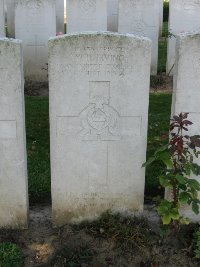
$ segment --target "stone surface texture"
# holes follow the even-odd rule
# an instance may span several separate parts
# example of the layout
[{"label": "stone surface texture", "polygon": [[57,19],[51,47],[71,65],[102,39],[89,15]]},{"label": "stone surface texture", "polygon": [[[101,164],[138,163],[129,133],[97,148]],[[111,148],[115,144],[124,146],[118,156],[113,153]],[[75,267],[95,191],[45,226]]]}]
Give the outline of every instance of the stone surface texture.
[{"label": "stone surface texture", "polygon": [[53,221],[55,225],[61,225],[69,222],[80,221],[87,218],[94,218],[106,210],[119,210],[127,209],[132,211],[143,210],[145,171],[141,166],[145,162],[146,152],[148,113],[150,68],[151,54],[151,41],[146,38],[141,38],[130,35],[111,33],[87,33],[73,34],[55,38],[49,41],[49,62],[51,150],[52,191]]},{"label": "stone surface texture", "polygon": [[107,0],[67,0],[67,33],[86,31],[106,31],[107,29]]},{"label": "stone surface texture", "polygon": [[56,0],[56,32],[58,33],[60,32],[65,33],[64,30],[64,0]]},{"label": "stone surface texture", "polygon": [[13,228],[26,228],[28,220],[28,204],[27,181],[26,143],[24,109],[24,91],[23,76],[22,53],[22,48],[21,41],[8,39],[0,39],[0,152],[0,194],[1,198],[0,205],[0,227]]},{"label": "stone surface texture", "polygon": [[48,80],[48,38],[56,36],[56,21],[55,0],[16,0],[15,24],[15,28],[16,38],[17,38],[23,41],[24,63],[25,79],[31,81],[44,82]]},{"label": "stone surface texture", "polygon": [[118,13],[119,1],[117,0],[108,0],[107,5],[108,3],[108,22],[107,20],[108,25],[107,30],[113,32],[118,32]]},{"label": "stone surface texture", "polygon": [[4,37],[5,35],[5,17],[4,4],[4,0],[0,0],[0,37]]},{"label": "stone surface texture", "polygon": [[[199,94],[200,83],[200,33],[198,34],[182,34],[177,36],[176,56],[176,60],[174,74],[174,88],[172,106],[172,116],[180,113],[181,112],[189,112],[189,118],[193,123],[193,125],[189,127],[190,131],[189,132],[190,135],[200,135],[200,92]],[[183,210],[184,215],[188,217],[193,221],[199,222],[200,216],[196,216],[191,212],[190,212],[188,207],[184,207]],[[169,192],[167,192],[165,196],[169,197]],[[200,177],[197,177],[198,181],[200,181]],[[197,162],[200,164],[200,161]]]},{"label": "stone surface texture", "polygon": [[7,13],[7,31],[8,37],[13,38],[15,37],[15,6],[16,0],[5,0],[5,2]]},{"label": "stone surface texture", "polygon": [[119,0],[119,12],[118,33],[131,33],[140,36],[144,36],[150,38],[152,41],[152,53],[151,74],[153,75],[157,74],[158,49],[159,28],[160,22],[159,24],[160,18],[160,4],[158,0]]},{"label": "stone surface texture", "polygon": [[169,31],[174,35],[170,38],[168,38],[167,67],[167,73],[169,73],[169,71],[172,76],[174,72],[175,52],[176,40],[175,35],[186,32],[191,31],[200,31],[200,1],[198,0],[170,0],[170,5],[169,26]]}]

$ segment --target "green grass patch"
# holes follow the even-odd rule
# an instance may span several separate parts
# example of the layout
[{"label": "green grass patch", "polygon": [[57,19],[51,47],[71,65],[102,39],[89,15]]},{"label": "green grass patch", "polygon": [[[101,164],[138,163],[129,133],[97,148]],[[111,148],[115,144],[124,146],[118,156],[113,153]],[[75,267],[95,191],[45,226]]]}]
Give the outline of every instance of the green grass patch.
[{"label": "green grass patch", "polygon": [[159,45],[158,58],[158,73],[166,72],[166,68],[167,54],[167,41],[164,37],[164,39],[159,41]]},{"label": "green grass patch", "polygon": [[29,194],[31,203],[44,201],[46,199],[50,199],[51,186],[50,173],[50,155],[49,120],[49,101],[47,97],[26,97],[26,120],[27,142],[28,165],[29,187]]},{"label": "green grass patch", "polygon": [[[50,153],[49,130],[49,107],[48,109],[49,102],[47,97],[26,97],[26,117],[27,139],[28,163],[29,185],[30,203],[40,202],[46,199],[50,201],[51,190],[50,169]],[[152,93],[150,97],[149,124],[147,157],[150,157],[158,147],[164,143],[164,142],[161,138],[162,133],[168,133],[169,122],[170,120],[171,98],[171,94],[166,94]],[[146,196],[155,196],[158,194],[162,194],[162,190],[160,189],[157,177],[162,168],[159,164],[155,164],[147,168],[146,175]]]},{"label": "green grass patch", "polygon": [[[164,135],[168,136],[170,119],[171,107],[171,103],[172,95],[169,93],[162,94],[158,93],[151,93],[150,96],[149,119],[148,137],[147,158],[151,157],[154,153],[159,147],[167,142],[163,137]],[[162,165],[158,164],[159,163],[155,163],[151,166],[147,167],[146,172],[146,176],[145,193],[147,197],[152,197],[163,194],[163,190],[159,186],[158,176],[162,170]]]},{"label": "green grass patch", "polygon": [[23,256],[20,246],[19,248],[16,244],[10,243],[0,243],[0,267],[22,267],[23,265]]}]

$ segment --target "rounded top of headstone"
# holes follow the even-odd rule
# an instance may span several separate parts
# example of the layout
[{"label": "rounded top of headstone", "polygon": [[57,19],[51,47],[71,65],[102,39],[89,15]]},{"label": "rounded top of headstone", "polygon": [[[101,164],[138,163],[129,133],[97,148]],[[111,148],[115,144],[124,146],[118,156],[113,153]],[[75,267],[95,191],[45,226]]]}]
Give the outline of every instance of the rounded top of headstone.
[{"label": "rounded top of headstone", "polygon": [[184,38],[191,37],[189,38],[194,37],[200,36],[200,31],[189,31],[185,32],[182,32],[176,35],[180,38]]},{"label": "rounded top of headstone", "polygon": [[5,42],[17,44],[21,44],[23,42],[21,40],[17,39],[9,38],[5,37],[1,37],[3,38],[0,38],[0,42]]},{"label": "rounded top of headstone", "polygon": [[85,37],[92,38],[96,38],[100,37],[109,38],[113,38],[121,40],[124,39],[130,40],[134,40],[137,42],[145,43],[147,46],[151,46],[152,41],[148,38],[147,37],[143,37],[132,34],[126,33],[128,34],[110,32],[106,31],[107,32],[86,31],[87,32],[76,32],[68,34],[56,36],[49,39],[49,46],[54,45],[61,41],[61,42],[73,38],[77,39],[78,38],[87,38]]}]

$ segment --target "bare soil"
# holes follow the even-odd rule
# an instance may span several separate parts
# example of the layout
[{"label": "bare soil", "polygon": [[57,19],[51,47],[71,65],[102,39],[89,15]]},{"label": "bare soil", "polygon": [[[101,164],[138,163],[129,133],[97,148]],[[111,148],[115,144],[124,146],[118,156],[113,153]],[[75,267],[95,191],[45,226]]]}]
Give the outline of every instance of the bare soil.
[{"label": "bare soil", "polygon": [[[63,267],[67,266],[72,267],[109,267],[113,266],[118,267],[186,267],[196,267],[200,266],[200,262],[194,259],[193,250],[193,236],[196,226],[192,225],[182,229],[177,236],[173,235],[163,238],[160,237],[159,233],[160,221],[153,207],[151,206],[146,206],[145,211],[143,215],[148,218],[148,222],[143,218],[135,222],[135,226],[139,230],[133,231],[134,235],[125,240],[128,242],[117,242],[124,239],[128,232],[132,231],[134,226],[134,217],[130,217],[131,219],[125,222],[119,218],[119,223],[117,227],[109,220],[109,225],[103,221],[99,222],[73,226],[74,225],[66,225],[60,228],[53,228],[51,221],[51,207],[46,205],[30,207],[30,224],[28,230],[17,231],[5,230],[0,232],[0,242],[11,242],[16,243],[23,249],[24,257],[24,267]],[[122,234],[119,226],[124,224],[126,223],[125,227],[126,231]],[[114,229],[115,234],[109,236],[109,232]],[[147,239],[139,233],[141,232],[146,233]]]}]

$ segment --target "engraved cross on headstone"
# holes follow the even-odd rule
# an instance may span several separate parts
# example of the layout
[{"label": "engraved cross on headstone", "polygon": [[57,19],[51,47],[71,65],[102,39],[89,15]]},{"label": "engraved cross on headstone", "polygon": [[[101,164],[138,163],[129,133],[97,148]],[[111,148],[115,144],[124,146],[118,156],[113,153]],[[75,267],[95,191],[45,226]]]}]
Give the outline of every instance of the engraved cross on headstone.
[{"label": "engraved cross on headstone", "polygon": [[[110,81],[99,82],[101,81],[95,81],[93,82],[89,82],[89,102],[87,106],[76,116],[57,116],[57,132],[58,138],[62,138],[62,136],[72,136],[81,142],[102,142],[106,147],[104,151],[105,155],[104,159],[105,159],[104,163],[101,163],[105,171],[105,174],[99,182],[97,186],[106,188],[108,182],[108,178],[109,142],[120,142],[130,138],[134,138],[135,136],[141,135],[142,116],[130,116],[122,115],[110,104],[111,100],[110,91]],[[94,187],[98,183],[92,184],[93,178],[88,175],[88,183]]]}]

